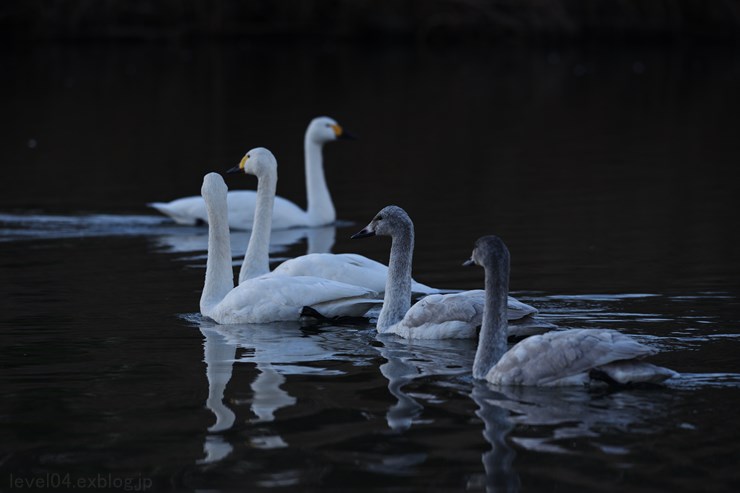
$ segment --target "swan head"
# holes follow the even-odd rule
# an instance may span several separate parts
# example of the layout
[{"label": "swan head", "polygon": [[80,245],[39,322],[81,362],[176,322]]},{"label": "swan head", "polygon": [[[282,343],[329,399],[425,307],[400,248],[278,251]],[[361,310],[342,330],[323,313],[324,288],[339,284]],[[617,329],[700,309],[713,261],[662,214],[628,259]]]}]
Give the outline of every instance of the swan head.
[{"label": "swan head", "polygon": [[260,178],[277,174],[277,162],[272,152],[267,149],[262,147],[258,147],[247,152],[238,165],[228,170],[227,173],[241,173],[250,174]]},{"label": "swan head", "polygon": [[351,236],[352,239],[378,235],[383,236],[398,236],[406,234],[413,230],[413,223],[405,210],[400,207],[393,205],[389,205],[380,210],[369,224],[359,232]]},{"label": "swan head", "polygon": [[475,243],[471,257],[463,263],[464,266],[475,265],[486,267],[489,266],[503,270],[502,267],[508,265],[510,261],[510,254],[508,249],[504,242],[498,236],[492,235],[480,237]]},{"label": "swan head", "polygon": [[334,119],[324,116],[313,118],[307,129],[306,134],[307,139],[318,144],[322,144],[336,140],[351,140],[355,138],[352,134],[343,129]]},{"label": "swan head", "polygon": [[204,175],[201,191],[201,195],[205,198],[227,197],[226,196],[228,189],[223,179],[220,174],[213,172]]}]

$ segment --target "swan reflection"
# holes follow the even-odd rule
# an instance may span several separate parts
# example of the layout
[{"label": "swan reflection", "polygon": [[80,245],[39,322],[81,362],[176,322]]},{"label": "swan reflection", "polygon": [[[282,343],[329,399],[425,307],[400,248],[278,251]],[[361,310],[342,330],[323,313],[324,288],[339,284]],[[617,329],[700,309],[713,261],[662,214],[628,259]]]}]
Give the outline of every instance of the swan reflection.
[{"label": "swan reflection", "polygon": [[[208,428],[204,446],[205,458],[198,463],[209,463],[224,460],[234,449],[228,441],[229,432],[235,425],[241,402],[226,399],[226,389],[233,373],[233,364],[253,364],[258,373],[250,384],[252,395],[248,402],[251,416],[242,422],[265,425],[274,422],[279,410],[296,405],[298,399],[285,389],[286,377],[292,375],[336,375],[344,373],[331,363],[342,360],[351,361],[353,365],[366,365],[375,354],[367,343],[358,345],[366,348],[366,354],[358,353],[357,337],[363,333],[342,327],[319,331],[296,323],[246,324],[222,325],[201,318],[198,323],[203,336],[204,356],[208,386],[206,408],[212,412],[216,422]],[[279,434],[269,434],[269,428],[259,428],[260,435],[250,438],[250,443],[253,447],[266,449],[287,447],[288,443]],[[321,362],[329,363],[322,367]]]},{"label": "swan reflection", "polygon": [[[519,387],[497,389],[496,395],[487,402],[507,410],[513,425],[525,425],[529,431],[526,437],[513,434],[510,440],[525,449],[539,452],[560,453],[575,453],[570,445],[574,439],[588,439],[591,445],[606,453],[626,453],[625,448],[616,448],[602,443],[603,436],[613,433],[652,433],[661,426],[661,417],[670,408],[671,394],[662,389],[631,389],[627,390],[571,388],[540,389]],[[533,430],[540,431],[539,437]]]},{"label": "swan reflection", "polygon": [[491,447],[481,458],[485,471],[484,475],[471,478],[468,483],[469,487],[485,487],[486,491],[507,492],[514,492],[519,490],[520,480],[514,468],[515,451],[508,442],[509,435],[514,427],[508,410],[495,404],[499,396],[483,382],[474,381],[470,396],[477,405],[476,415],[482,420],[484,425],[483,436]]},{"label": "swan reflection", "polygon": [[[298,228],[272,231],[270,237],[270,254],[280,254],[286,252],[289,248],[305,239],[307,244],[307,253],[330,253],[336,238],[336,225],[312,228]],[[190,228],[172,229],[170,234],[154,236],[153,241],[156,247],[162,251],[169,253],[198,253],[207,251],[208,235],[207,229],[191,227]],[[231,231],[231,248],[232,258],[242,259],[251,235],[251,231]]]},{"label": "swan reflection", "polygon": [[386,419],[389,428],[395,431],[406,431],[421,414],[424,407],[417,400],[415,395],[404,390],[404,387],[416,379],[429,376],[451,376],[469,373],[469,366],[475,353],[474,341],[462,340],[403,340],[391,334],[377,334],[376,339],[380,344],[375,348],[386,361],[380,365],[380,372],[388,381],[388,390],[398,401],[387,410]]}]

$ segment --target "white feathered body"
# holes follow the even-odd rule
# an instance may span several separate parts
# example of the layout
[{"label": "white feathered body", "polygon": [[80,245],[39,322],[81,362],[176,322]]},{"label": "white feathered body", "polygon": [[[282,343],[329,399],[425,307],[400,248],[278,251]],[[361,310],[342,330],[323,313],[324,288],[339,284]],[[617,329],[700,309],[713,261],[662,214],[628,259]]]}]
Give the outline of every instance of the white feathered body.
[{"label": "white feathered body", "polygon": [[[357,254],[348,254],[314,253],[287,260],[279,265],[272,271],[272,275],[305,276],[314,276],[364,287],[380,293],[385,291],[388,269],[386,265]],[[438,293],[439,290],[412,280],[412,293],[416,295]]]},{"label": "white feathered body", "polygon": [[[427,296],[416,303],[408,310],[402,320],[388,328],[384,333],[392,333],[408,339],[446,339],[450,338],[465,339],[477,337],[477,329],[482,324],[483,311],[485,303],[485,290],[469,290],[451,294],[435,294]],[[549,324],[535,321],[532,317],[538,312],[535,308],[508,296],[507,317],[512,322],[528,318],[527,330],[534,330],[535,325],[541,329],[549,329],[554,327]],[[519,335],[516,325],[510,325],[509,330],[509,335]]]},{"label": "white feathered body", "polygon": [[299,320],[301,311],[304,306],[309,306],[317,310],[326,317],[345,316],[362,316],[371,308],[381,302],[376,292],[362,287],[314,277],[273,277],[269,275],[247,280],[227,293],[220,302],[210,305],[201,304],[201,313],[221,324],[254,323],[263,323]]},{"label": "white feathered body", "polygon": [[[179,224],[188,225],[195,225],[200,222],[208,223],[208,219],[205,202],[201,196],[190,196],[167,202],[155,202],[147,205],[170,217]],[[228,192],[227,197],[228,219],[229,228],[236,230],[252,230],[257,195],[255,190],[236,190]],[[286,229],[304,226],[317,226],[322,224],[311,224],[311,220],[306,212],[294,203],[276,195],[275,199],[271,225],[272,229]]]},{"label": "white feathered body", "polygon": [[671,370],[640,361],[644,357],[657,353],[655,349],[640,343],[631,337],[613,330],[599,329],[572,329],[532,336],[521,341],[504,354],[502,358],[490,369],[486,376],[488,382],[498,385],[557,386],[587,385],[591,380],[591,370],[601,371],[614,381],[623,384],[647,382],[658,383],[677,374]]}]

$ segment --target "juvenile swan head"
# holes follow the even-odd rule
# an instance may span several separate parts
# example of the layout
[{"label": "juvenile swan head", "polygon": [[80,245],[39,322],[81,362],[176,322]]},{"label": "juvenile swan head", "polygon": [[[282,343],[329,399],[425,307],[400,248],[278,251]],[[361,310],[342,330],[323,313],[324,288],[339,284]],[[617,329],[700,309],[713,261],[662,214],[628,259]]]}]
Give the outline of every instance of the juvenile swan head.
[{"label": "juvenile swan head", "polygon": [[372,220],[368,225],[359,232],[353,235],[351,238],[361,238],[371,236],[389,236],[394,237],[404,235],[408,235],[413,229],[413,223],[407,213],[401,208],[395,205],[391,205],[383,208]]},{"label": "juvenile swan head", "polygon": [[313,118],[307,129],[306,134],[307,139],[319,144],[324,144],[324,143],[336,140],[349,140],[354,139],[353,135],[346,131],[333,119],[325,116]]},{"label": "juvenile swan head", "polygon": [[261,178],[270,175],[277,175],[277,162],[275,157],[268,149],[261,147],[257,147],[247,152],[238,165],[228,170],[227,173],[241,173],[250,174]]},{"label": "juvenile swan head", "polygon": [[489,235],[478,238],[475,243],[471,258],[464,262],[463,265],[476,265],[485,267],[489,266],[494,267],[505,265],[509,265],[510,259],[509,250],[503,241],[497,236],[493,235]]}]

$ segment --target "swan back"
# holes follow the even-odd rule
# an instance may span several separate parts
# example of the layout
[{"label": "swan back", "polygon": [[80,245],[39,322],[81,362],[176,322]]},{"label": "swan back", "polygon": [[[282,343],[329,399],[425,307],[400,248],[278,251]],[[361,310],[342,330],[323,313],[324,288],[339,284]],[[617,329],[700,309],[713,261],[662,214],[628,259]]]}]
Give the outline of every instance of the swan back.
[{"label": "swan back", "polygon": [[631,337],[613,330],[601,329],[572,329],[567,331],[555,332],[530,337],[523,340],[506,353],[490,371],[486,377],[489,382],[501,385],[526,385],[549,386],[582,385],[590,382],[593,370],[607,375],[609,379],[623,384],[641,382],[650,382],[657,383],[676,374],[673,371],[655,366],[638,360],[658,352],[655,349],[640,343]]}]

